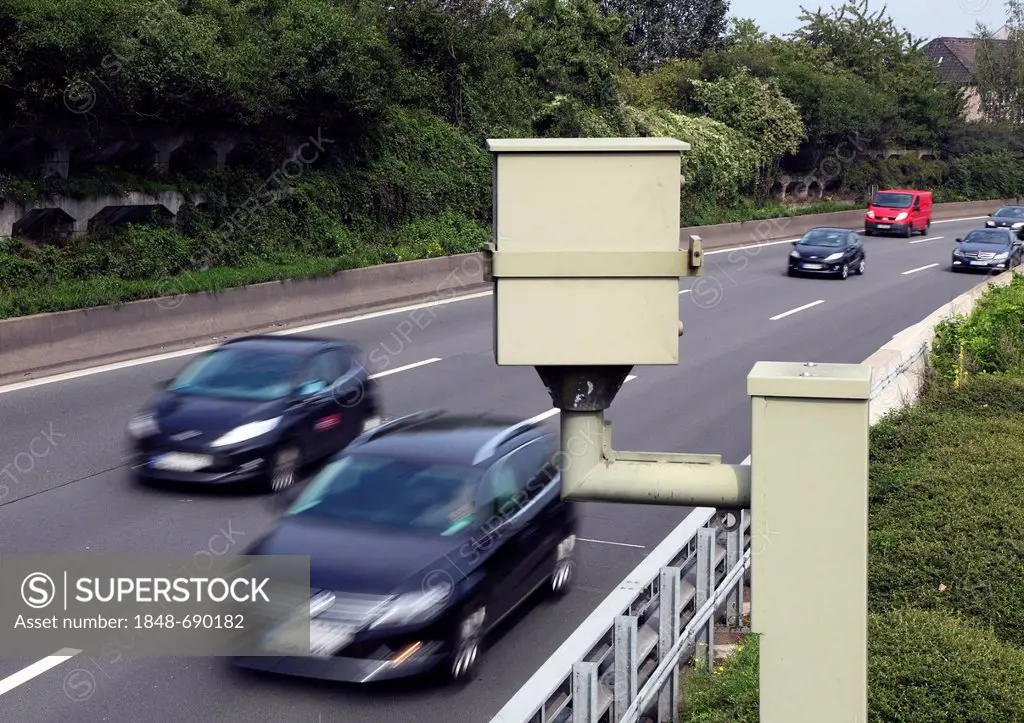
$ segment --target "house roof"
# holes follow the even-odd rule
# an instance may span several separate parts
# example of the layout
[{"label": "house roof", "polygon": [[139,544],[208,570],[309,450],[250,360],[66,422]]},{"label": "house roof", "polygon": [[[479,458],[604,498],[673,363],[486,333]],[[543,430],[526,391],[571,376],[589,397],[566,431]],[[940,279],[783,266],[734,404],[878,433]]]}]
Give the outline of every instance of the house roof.
[{"label": "house roof", "polygon": [[[981,41],[975,38],[940,37],[931,41],[922,48],[926,56],[937,65],[939,75],[943,82],[950,83],[972,83],[972,77]],[[1001,44],[1007,43],[1005,39],[995,38],[994,42]]]}]

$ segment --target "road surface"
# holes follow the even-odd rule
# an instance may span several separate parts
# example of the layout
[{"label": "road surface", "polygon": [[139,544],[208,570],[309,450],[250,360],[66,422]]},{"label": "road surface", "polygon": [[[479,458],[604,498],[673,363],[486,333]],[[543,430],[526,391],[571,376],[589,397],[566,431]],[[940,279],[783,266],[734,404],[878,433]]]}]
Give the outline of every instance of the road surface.
[{"label": "road surface", "polygon": [[[758,360],[834,362],[860,362],[899,332],[984,279],[948,271],[953,239],[979,224],[980,220],[934,223],[928,237],[865,239],[867,272],[845,280],[788,278],[784,273],[790,244],[776,242],[757,249],[707,253],[708,277],[681,280],[680,311],[685,324],[678,367],[637,367],[609,412],[617,449],[719,453],[727,463],[738,463],[749,453],[750,411],[744,380]],[[537,603],[492,643],[475,681],[460,690],[433,690],[404,685],[365,689],[240,673],[219,659],[101,659],[81,654],[66,660],[0,659],[0,719],[22,723],[273,721],[277,723],[352,723],[357,721],[486,723],[585,617],[689,511],[677,508],[588,504],[584,506],[577,587],[564,601]],[[274,516],[260,497],[217,492],[152,491],[129,484],[123,462],[124,424],[152,393],[155,382],[172,377],[188,357],[128,364],[116,369],[28,387],[0,388],[0,486],[0,551],[6,554],[76,554],[191,555],[209,549],[240,551],[270,525]],[[320,329],[316,333],[354,339],[367,346],[381,378],[387,415],[395,416],[432,406],[465,411],[493,410],[530,417],[550,411],[551,403],[532,368],[498,368],[492,359],[491,298],[475,298],[419,311],[384,314]]]}]

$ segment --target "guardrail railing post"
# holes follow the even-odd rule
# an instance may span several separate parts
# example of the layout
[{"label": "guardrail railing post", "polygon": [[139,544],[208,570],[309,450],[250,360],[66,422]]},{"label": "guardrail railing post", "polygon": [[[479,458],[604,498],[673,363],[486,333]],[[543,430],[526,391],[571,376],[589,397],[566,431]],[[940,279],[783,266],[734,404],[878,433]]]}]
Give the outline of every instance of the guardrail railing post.
[{"label": "guardrail railing post", "polygon": [[616,616],[614,623],[614,678],[613,721],[619,721],[636,697],[638,688],[638,665],[637,654],[638,618],[634,616]]},{"label": "guardrail railing post", "polygon": [[[714,594],[715,578],[715,551],[717,539],[716,530],[711,528],[701,528],[697,534],[696,577],[695,609],[698,609],[710,600]],[[695,657],[705,670],[710,670],[714,660],[714,636],[715,616],[712,614],[698,636]]]},{"label": "guardrail railing post", "polygon": [[599,682],[598,675],[598,664],[590,662],[575,662],[573,666],[572,717],[572,723],[597,723],[598,691]]},{"label": "guardrail railing post", "polygon": [[[727,572],[731,570],[739,563],[742,552],[743,531],[742,520],[737,518],[735,529],[727,532],[727,555],[726,560]],[[726,618],[727,625],[731,627],[737,627],[742,613],[742,595],[743,581],[741,577],[734,589],[727,595]]]},{"label": "guardrail railing post", "polygon": [[[681,597],[681,568],[667,567],[660,571],[659,614],[659,635],[658,654],[659,668],[680,637]],[[663,723],[677,720],[680,701],[680,692],[678,675],[673,675],[658,697],[658,722]]]},{"label": "guardrail railing post", "polygon": [[[738,613],[741,625],[743,621],[745,600],[745,587],[749,585],[750,571],[749,566],[746,574],[741,577],[737,589]],[[742,555],[746,546],[744,541],[746,535],[750,535],[750,542],[752,542],[752,536],[751,519],[749,510],[741,510],[741,529],[740,546]]]}]

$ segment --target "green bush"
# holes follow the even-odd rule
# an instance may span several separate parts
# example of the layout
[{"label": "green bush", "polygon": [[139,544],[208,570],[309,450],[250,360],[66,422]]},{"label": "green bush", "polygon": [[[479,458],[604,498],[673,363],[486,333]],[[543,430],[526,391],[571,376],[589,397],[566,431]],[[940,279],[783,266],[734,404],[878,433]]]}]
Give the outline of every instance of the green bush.
[{"label": "green bush", "polygon": [[1024,371],[1024,277],[1015,274],[1007,285],[994,285],[988,288],[978,300],[970,315],[954,317],[941,322],[936,326],[935,337],[931,352],[931,363],[939,379],[945,382],[958,384],[970,375]]},{"label": "green bush", "polygon": [[1024,493],[1024,381],[1021,377],[980,377],[966,381],[960,388],[940,387],[930,392],[915,406],[884,418],[872,429],[870,503],[870,605],[875,612],[904,607],[941,610],[968,616],[978,624],[996,626],[999,638],[1024,647],[1024,609],[1019,604],[1024,591],[1024,520],[1019,512]]},{"label": "green bush", "polygon": [[1024,649],[1001,641],[989,630],[944,613],[909,609],[872,616],[869,631],[869,723],[1007,723],[1021,720],[1024,715]]},{"label": "green bush", "polygon": [[[1002,642],[990,631],[941,612],[906,609],[869,616],[869,706],[868,723],[1005,723],[1024,720],[1024,649]],[[757,723],[759,719],[758,684],[758,637],[749,635],[742,650],[729,659],[719,673],[695,673],[685,688],[681,719],[686,723]]]}]

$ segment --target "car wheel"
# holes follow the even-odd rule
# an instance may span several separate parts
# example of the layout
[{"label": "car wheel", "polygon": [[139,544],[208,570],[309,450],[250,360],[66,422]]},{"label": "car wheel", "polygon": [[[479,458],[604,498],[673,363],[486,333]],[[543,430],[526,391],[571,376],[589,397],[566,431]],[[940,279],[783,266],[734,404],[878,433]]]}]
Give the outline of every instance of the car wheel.
[{"label": "car wheel", "polygon": [[285,443],[274,455],[270,473],[270,491],[274,493],[282,492],[295,484],[301,464],[301,453],[298,447],[293,444]]},{"label": "car wheel", "polygon": [[557,597],[563,596],[571,590],[575,577],[576,558],[574,553],[576,540],[575,534],[570,534],[560,542],[556,550],[554,569],[550,581],[550,589],[552,594]]},{"label": "car wheel", "polygon": [[461,617],[456,632],[450,663],[449,676],[451,682],[457,683],[466,682],[472,679],[478,668],[486,622],[486,607],[482,605],[477,605],[469,608],[468,612]]},{"label": "car wheel", "polygon": [[865,271],[866,263],[866,259],[862,258],[859,262],[855,273],[858,275],[863,275]]},{"label": "car wheel", "polygon": [[847,279],[849,275],[849,264],[844,263],[841,269],[839,274],[839,278],[843,280]]},{"label": "car wheel", "polygon": [[787,275],[790,277],[794,277],[798,274],[792,268],[788,268],[787,271]]},{"label": "car wheel", "polygon": [[863,234],[865,236],[873,236],[874,232],[865,228]]}]

